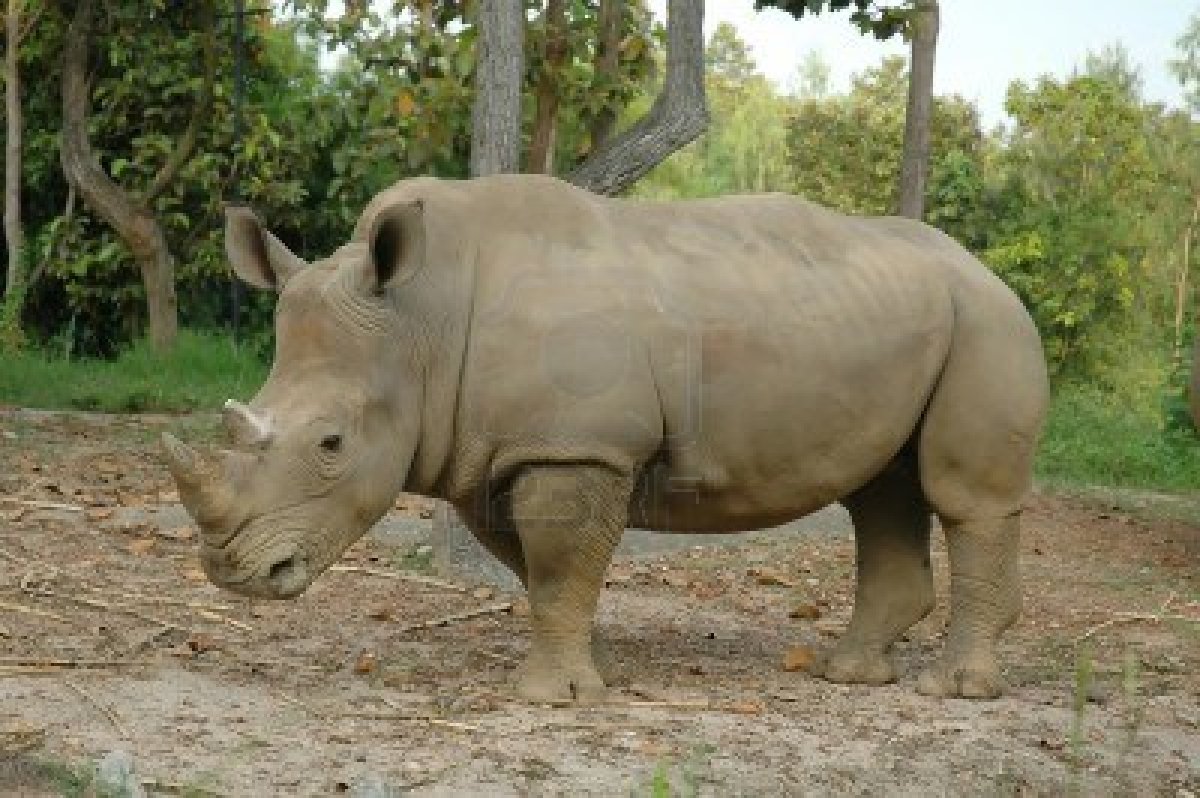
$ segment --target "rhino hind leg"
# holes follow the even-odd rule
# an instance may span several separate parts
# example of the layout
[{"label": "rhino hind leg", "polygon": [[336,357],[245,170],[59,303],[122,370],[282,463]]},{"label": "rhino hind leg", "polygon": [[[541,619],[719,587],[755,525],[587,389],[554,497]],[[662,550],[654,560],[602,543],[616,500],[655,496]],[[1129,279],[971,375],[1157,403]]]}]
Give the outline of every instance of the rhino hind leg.
[{"label": "rhino hind leg", "polygon": [[931,696],[974,698],[996,698],[1004,692],[1004,684],[995,651],[1000,636],[1018,617],[1020,606],[1020,590],[1017,572],[1018,547],[1018,514],[988,521],[946,522],[946,538],[951,575],[950,595],[951,617],[941,658],[920,674],[917,686],[919,692]]},{"label": "rhino hind leg", "polygon": [[593,618],[605,571],[623,532],[631,485],[629,479],[601,466],[573,465],[536,465],[525,468],[515,479],[511,494],[511,510],[523,550],[529,596],[532,633],[530,652],[515,674],[516,692],[523,698],[537,702],[600,701],[607,691],[593,660],[591,643]]},{"label": "rhino hind leg", "polygon": [[981,306],[970,314],[959,314],[951,354],[929,402],[919,437],[919,468],[922,487],[944,530],[950,571],[950,618],[941,658],[919,676],[918,691],[929,695],[971,698],[995,698],[1005,690],[995,650],[1001,634],[1018,618],[1021,595],[1018,568],[1020,515],[1031,485],[1033,461],[1048,402],[1048,385],[1040,347],[1031,323],[1023,314],[1003,313],[1001,305]]},{"label": "rhino hind leg", "polygon": [[857,579],[853,614],[847,630],[834,647],[815,663],[811,672],[832,682],[882,684],[895,680],[894,669],[888,657],[890,646],[930,611],[934,603],[934,589],[929,557],[930,512],[917,479],[915,463],[911,457],[903,456],[866,486],[845,500],[855,529]]}]

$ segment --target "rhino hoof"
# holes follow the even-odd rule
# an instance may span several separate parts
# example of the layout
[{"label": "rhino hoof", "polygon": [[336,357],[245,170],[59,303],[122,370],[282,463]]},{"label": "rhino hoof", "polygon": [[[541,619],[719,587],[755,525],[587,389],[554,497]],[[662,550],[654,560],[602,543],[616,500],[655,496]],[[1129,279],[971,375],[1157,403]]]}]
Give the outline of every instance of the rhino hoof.
[{"label": "rhino hoof", "polygon": [[570,668],[559,666],[532,666],[527,661],[514,674],[514,690],[520,698],[533,703],[596,703],[604,700],[607,694],[607,688],[595,668],[589,665]]},{"label": "rhino hoof", "polygon": [[987,667],[963,666],[949,666],[939,663],[928,668],[919,675],[916,691],[924,695],[936,697],[955,697],[959,698],[992,699],[1000,697],[1005,691],[1005,685],[998,668],[994,664]]},{"label": "rhino hoof", "polygon": [[838,644],[834,649],[818,656],[808,671],[813,675],[835,683],[879,685],[895,682],[895,670],[883,652],[864,647]]}]

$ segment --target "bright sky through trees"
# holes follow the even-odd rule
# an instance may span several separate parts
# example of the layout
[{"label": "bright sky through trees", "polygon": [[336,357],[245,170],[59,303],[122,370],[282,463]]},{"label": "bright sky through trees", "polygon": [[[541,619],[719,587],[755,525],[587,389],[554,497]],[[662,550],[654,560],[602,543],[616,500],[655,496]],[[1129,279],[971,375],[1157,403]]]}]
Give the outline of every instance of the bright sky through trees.
[{"label": "bright sky through trees", "polygon": [[[1190,16],[1200,10],[1200,3],[1193,0],[1148,0],[1136,4],[1115,0],[1006,0],[1002,4],[985,0],[945,0],[942,4],[942,34],[939,41],[934,87],[936,93],[957,93],[978,103],[985,125],[990,126],[1004,119],[1003,105],[1006,88],[1014,79],[1032,80],[1044,72],[1063,77],[1081,63],[1086,53],[1119,40],[1128,48],[1132,61],[1143,69],[1146,98],[1177,107],[1182,104],[1180,88],[1166,66]],[[760,70],[783,88],[787,88],[804,54],[815,49],[832,68],[832,91],[847,91],[850,75],[877,64],[884,54],[907,54],[907,46],[901,41],[881,43],[859,35],[844,13],[823,15],[800,22],[779,11],[754,12],[752,0],[709,0],[706,6],[706,34],[722,21],[732,22],[751,47]],[[662,15],[666,0],[650,0],[655,12]]]}]

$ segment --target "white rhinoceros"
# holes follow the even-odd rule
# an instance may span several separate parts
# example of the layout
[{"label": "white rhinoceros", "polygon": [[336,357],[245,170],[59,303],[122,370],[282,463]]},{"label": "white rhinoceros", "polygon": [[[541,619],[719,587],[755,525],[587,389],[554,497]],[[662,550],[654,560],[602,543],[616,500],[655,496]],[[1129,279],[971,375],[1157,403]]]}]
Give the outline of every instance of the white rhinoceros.
[{"label": "white rhinoceros", "polygon": [[933,228],[900,218],[849,218],[788,195],[748,196],[665,203],[600,198],[550,177],[512,175],[465,181],[407,179],[376,197],[361,216],[351,242],[311,266],[292,254],[244,208],[227,212],[228,259],[243,281],[278,292],[277,349],[269,379],[248,406],[230,401],[225,412],[237,447],[218,455],[201,454],[167,435],[164,446],[183,501],[202,529],[202,559],[212,582],[247,595],[284,598],[300,594],[387,510],[401,489],[451,501],[483,544],[524,581],[531,601],[532,645],[517,675],[517,693],[534,700],[595,699],[605,691],[590,654],[591,622],[606,568],[626,525],[670,532],[731,532],[780,524],[839,500],[850,510],[857,538],[857,599],[847,632],[814,670],[833,682],[883,683],[895,678],[887,650],[934,602],[929,556],[930,512],[945,526],[951,572],[950,619],[943,655],[918,680],[918,690],[935,695],[989,697],[1003,690],[994,645],[1019,612],[1018,525],[1049,392],[1038,334],[1015,294],[961,247]]}]

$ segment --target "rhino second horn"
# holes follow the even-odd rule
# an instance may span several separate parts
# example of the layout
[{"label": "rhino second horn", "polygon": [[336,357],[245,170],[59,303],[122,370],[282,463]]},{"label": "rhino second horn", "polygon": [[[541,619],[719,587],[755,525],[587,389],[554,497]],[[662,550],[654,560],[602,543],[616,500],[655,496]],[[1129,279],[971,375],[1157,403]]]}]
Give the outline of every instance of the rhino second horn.
[{"label": "rhino second horn", "polygon": [[273,436],[273,432],[270,419],[261,415],[257,414],[244,404],[231,399],[225,403],[223,410],[223,417],[224,423],[235,444],[249,446],[263,446],[270,442]]}]

